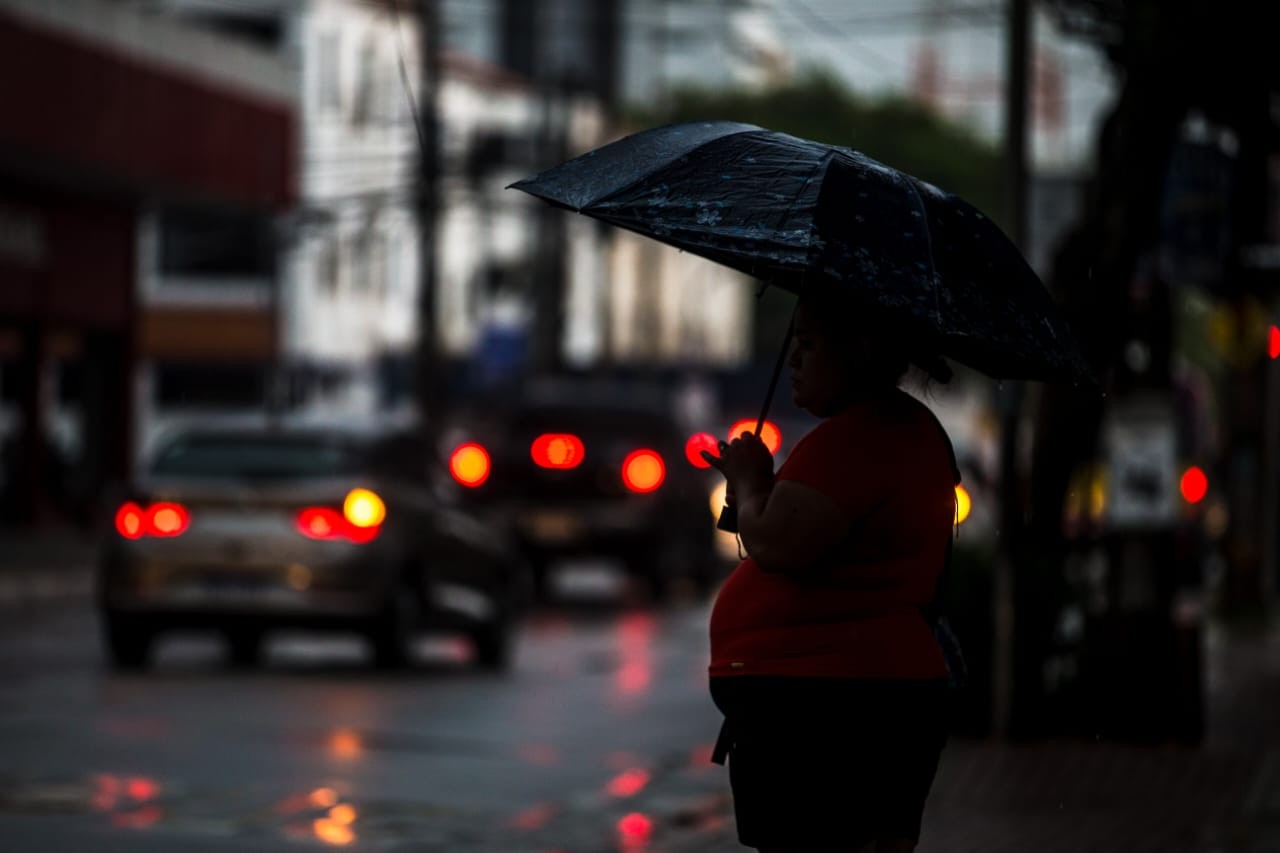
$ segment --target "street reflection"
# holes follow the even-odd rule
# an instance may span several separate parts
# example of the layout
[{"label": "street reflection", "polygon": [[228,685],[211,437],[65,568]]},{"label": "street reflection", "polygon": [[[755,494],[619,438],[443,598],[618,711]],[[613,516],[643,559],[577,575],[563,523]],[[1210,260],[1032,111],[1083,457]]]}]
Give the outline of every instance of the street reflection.
[{"label": "street reflection", "polygon": [[326,818],[313,821],[313,830],[316,837],[325,843],[335,846],[345,846],[355,841],[355,834],[349,826],[340,823],[331,819]]},{"label": "street reflection", "polygon": [[145,829],[153,826],[162,820],[164,814],[160,806],[152,802],[159,794],[160,788],[155,780],[145,777],[123,777],[110,774],[99,774],[94,779],[93,790],[89,800],[90,807],[97,811],[109,813],[109,820],[113,826],[120,828]]},{"label": "street reflection", "polygon": [[555,746],[547,744],[525,744],[518,747],[517,753],[521,760],[537,766],[553,766],[559,764],[561,760],[560,752]]},{"label": "street reflection", "polygon": [[647,785],[651,778],[648,772],[639,768],[633,768],[625,771],[612,779],[607,786],[607,790],[610,795],[617,798],[626,798],[636,795]]},{"label": "street reflection", "polygon": [[642,813],[630,813],[618,821],[617,826],[620,844],[625,851],[637,851],[648,845],[653,833],[653,820]]},{"label": "street reflection", "polygon": [[621,663],[615,678],[615,698],[628,698],[645,692],[650,688],[652,680],[652,647],[656,622],[652,614],[636,612],[622,618],[618,626],[618,635]]},{"label": "street reflection", "polygon": [[355,731],[343,728],[335,730],[328,738],[326,742],[326,749],[332,757],[344,760],[352,760],[360,757],[364,751],[363,741]]},{"label": "street reflection", "polygon": [[338,802],[338,795],[332,788],[320,788],[313,791],[309,796],[309,801],[312,806],[318,808],[330,808]]},{"label": "street reflection", "polygon": [[526,831],[534,831],[544,828],[555,816],[560,811],[554,803],[540,803],[518,813],[510,822],[513,827]]}]

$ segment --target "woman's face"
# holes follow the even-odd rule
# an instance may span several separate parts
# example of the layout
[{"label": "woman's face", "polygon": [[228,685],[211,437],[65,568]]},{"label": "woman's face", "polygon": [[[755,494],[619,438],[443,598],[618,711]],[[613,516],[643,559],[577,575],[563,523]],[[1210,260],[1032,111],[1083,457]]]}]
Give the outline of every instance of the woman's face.
[{"label": "woman's face", "polygon": [[796,405],[819,417],[827,417],[839,411],[848,401],[851,382],[846,373],[845,363],[835,345],[815,322],[810,310],[805,303],[801,303],[796,314],[794,332],[794,345],[789,362],[792,372],[793,399]]}]

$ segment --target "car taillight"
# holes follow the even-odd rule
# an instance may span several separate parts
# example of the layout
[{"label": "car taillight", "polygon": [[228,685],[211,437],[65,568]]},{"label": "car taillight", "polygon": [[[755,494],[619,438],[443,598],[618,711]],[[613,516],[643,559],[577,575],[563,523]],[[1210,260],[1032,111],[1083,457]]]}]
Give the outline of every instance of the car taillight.
[{"label": "car taillight", "polygon": [[135,502],[127,502],[118,509],[115,519],[116,530],[122,537],[134,540],[146,537],[171,538],[181,535],[189,528],[190,516],[186,508],[180,504],[172,502],[159,502],[144,508]]},{"label": "car taillight", "polygon": [[710,433],[700,432],[691,436],[685,444],[685,454],[688,461],[695,467],[702,469],[710,468],[710,464],[701,456],[701,452],[705,450],[714,456],[719,456],[718,440]]},{"label": "car taillight", "polygon": [[539,467],[565,470],[575,468],[582,462],[584,455],[584,444],[576,435],[555,433],[539,435],[533,442],[530,449],[532,459]]},{"label": "car taillight", "polygon": [[449,465],[451,474],[459,484],[472,488],[480,487],[488,478],[491,470],[490,455],[482,445],[475,443],[467,443],[456,448],[451,455]]},{"label": "car taillight", "polygon": [[636,493],[649,493],[659,488],[665,478],[665,466],[661,457],[655,450],[641,449],[633,452],[626,457],[622,466],[622,479],[627,488]]},{"label": "car taillight", "polygon": [[1180,480],[1180,491],[1184,499],[1190,504],[1197,504],[1206,497],[1208,490],[1208,479],[1203,470],[1197,466],[1192,466],[1185,471]]},{"label": "car taillight", "polygon": [[337,541],[344,540],[362,545],[377,538],[386,515],[385,504],[377,494],[367,489],[354,489],[345,497],[342,510],[329,507],[307,507],[300,511],[296,520],[297,529],[306,537],[323,541]]},{"label": "car taillight", "polygon": [[[772,421],[765,421],[761,428],[760,439],[765,446],[772,454],[776,454],[781,447],[782,439],[780,429]],[[733,440],[745,432],[755,433],[756,420],[741,420],[733,424],[729,432],[729,441]]]}]

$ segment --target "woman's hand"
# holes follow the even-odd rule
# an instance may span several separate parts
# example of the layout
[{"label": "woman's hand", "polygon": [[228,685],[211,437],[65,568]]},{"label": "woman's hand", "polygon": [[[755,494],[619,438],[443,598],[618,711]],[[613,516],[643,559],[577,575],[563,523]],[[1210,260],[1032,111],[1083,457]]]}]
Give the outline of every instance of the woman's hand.
[{"label": "woman's hand", "polygon": [[773,484],[773,456],[754,433],[744,432],[730,443],[721,445],[718,457],[707,451],[702,452],[703,458],[726,477],[729,493],[733,495],[734,500],[768,492]]}]

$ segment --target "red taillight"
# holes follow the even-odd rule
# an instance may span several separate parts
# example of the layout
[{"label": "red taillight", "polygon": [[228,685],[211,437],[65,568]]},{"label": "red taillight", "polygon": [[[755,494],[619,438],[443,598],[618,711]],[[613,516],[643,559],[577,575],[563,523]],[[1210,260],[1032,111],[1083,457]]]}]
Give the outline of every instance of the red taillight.
[{"label": "red taillight", "polygon": [[571,469],[581,464],[584,454],[584,443],[576,436],[569,434],[543,434],[534,440],[530,449],[532,460],[541,467],[551,469]]},{"label": "red taillight", "polygon": [[184,507],[176,503],[166,502],[153,505],[148,509],[145,525],[145,531],[147,535],[162,537],[175,537],[182,534],[189,527],[190,519],[188,511]]},{"label": "red taillight", "polygon": [[148,536],[152,537],[169,538],[179,536],[188,529],[190,522],[189,512],[180,504],[169,502],[160,502],[145,508],[134,502],[127,502],[116,512],[115,523],[116,530],[122,537],[135,540]]},{"label": "red taillight", "polygon": [[622,466],[622,479],[627,488],[636,493],[650,493],[660,487],[665,478],[665,466],[660,455],[655,450],[641,449],[633,452],[626,457]]},{"label": "red taillight", "polygon": [[1192,466],[1185,471],[1180,482],[1180,491],[1185,500],[1191,504],[1199,503],[1207,495],[1208,487],[1207,475],[1198,466]]},{"label": "red taillight", "polygon": [[300,511],[296,519],[296,527],[301,534],[309,538],[322,541],[348,541],[357,544],[364,544],[377,538],[381,529],[381,525],[372,525],[362,526],[353,522],[342,510],[330,507],[309,507]]},{"label": "red taillight", "polygon": [[136,503],[130,502],[120,507],[115,518],[115,525],[118,532],[122,537],[129,539],[140,539],[144,534],[144,527],[145,513]]},{"label": "red taillight", "polygon": [[491,469],[490,455],[482,445],[475,443],[468,443],[460,446],[453,451],[450,458],[450,472],[459,484],[472,488],[479,487],[488,479]]},{"label": "red taillight", "polygon": [[1269,330],[1268,343],[1268,354],[1270,359],[1280,359],[1280,326],[1272,325]]},{"label": "red taillight", "polygon": [[685,448],[686,459],[694,466],[703,469],[709,468],[710,464],[701,456],[701,452],[705,450],[714,456],[719,456],[718,440],[712,435],[705,432],[693,434],[687,441]]},{"label": "red taillight", "polygon": [[[765,421],[761,429],[760,438],[762,442],[771,453],[776,454],[781,447],[782,439],[780,429],[772,421]],[[752,420],[740,420],[731,427],[729,434],[729,442],[746,432],[755,433],[756,421]]]}]

